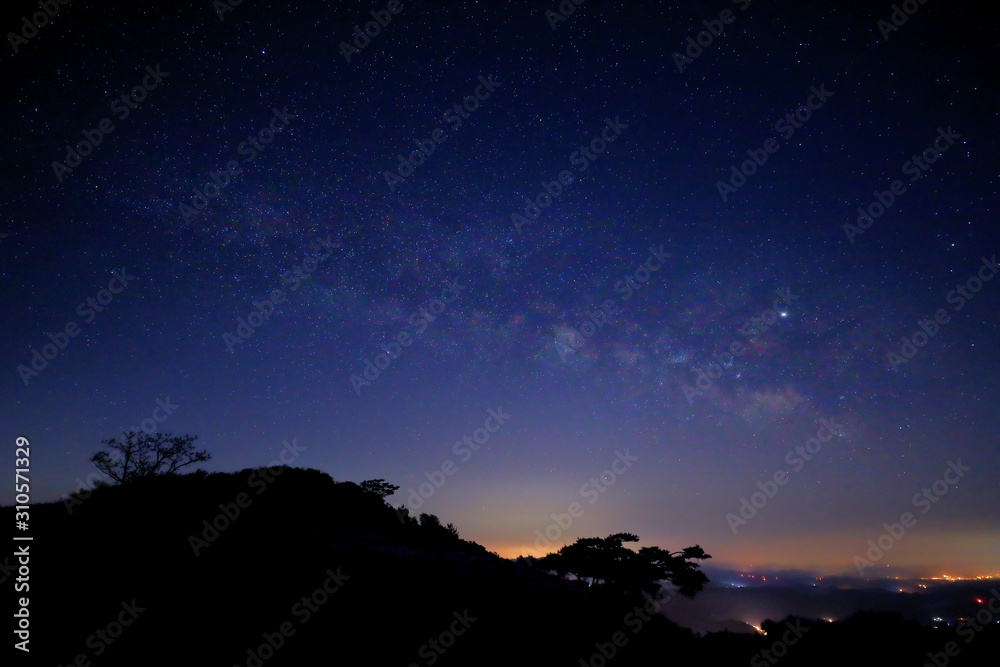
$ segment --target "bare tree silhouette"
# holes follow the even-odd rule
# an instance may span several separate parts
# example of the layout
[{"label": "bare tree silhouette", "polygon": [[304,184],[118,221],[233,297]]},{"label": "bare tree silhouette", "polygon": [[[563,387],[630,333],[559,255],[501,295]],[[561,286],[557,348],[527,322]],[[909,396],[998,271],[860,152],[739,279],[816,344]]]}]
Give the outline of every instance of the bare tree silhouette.
[{"label": "bare tree silhouette", "polygon": [[182,467],[212,459],[207,450],[196,451],[192,442],[199,436],[173,436],[167,433],[158,433],[148,434],[132,430],[118,437],[101,441],[111,452],[102,451],[94,454],[89,460],[106,476],[120,483],[127,483],[139,478],[161,475],[172,474]]}]

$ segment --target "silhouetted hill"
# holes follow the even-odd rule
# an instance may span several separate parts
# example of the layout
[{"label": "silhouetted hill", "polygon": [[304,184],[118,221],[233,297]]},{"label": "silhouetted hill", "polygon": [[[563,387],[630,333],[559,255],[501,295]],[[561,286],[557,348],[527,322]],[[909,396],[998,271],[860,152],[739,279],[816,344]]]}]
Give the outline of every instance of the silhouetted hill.
[{"label": "silhouetted hill", "polygon": [[[431,516],[401,517],[378,496],[314,470],[280,468],[156,477],[121,486],[99,488],[79,503],[60,502],[31,506],[30,591],[31,622],[31,664],[154,665],[304,665],[361,661],[370,665],[563,665],[602,664],[602,650],[614,665],[669,663],[745,664],[784,633],[782,621],[766,637],[723,633],[701,638],[659,616],[634,609],[634,604],[541,572],[532,559],[506,560],[458,536]],[[841,624],[802,622],[809,628],[780,664],[924,664],[927,651],[943,651],[950,631],[936,631],[894,618],[857,616]],[[996,627],[983,631],[951,664],[987,664],[974,655],[996,646]],[[13,524],[13,508],[4,507],[0,516]]]},{"label": "silhouetted hill", "polygon": [[[263,643],[262,635],[289,623],[294,632],[265,664],[299,664],[354,654],[358,646],[371,664],[426,664],[430,658],[420,656],[421,647],[454,627],[462,631],[437,664],[516,660],[531,642],[539,660],[551,662],[575,644],[585,646],[608,612],[597,607],[579,587],[491,553],[480,545],[458,538],[434,518],[400,520],[396,511],[352,482],[338,483],[319,471],[282,468],[276,476],[263,469],[157,477],[122,486],[101,487],[68,511],[66,502],[32,506],[31,580],[32,658],[51,664],[71,664],[79,653],[100,664],[193,660],[200,664],[247,665],[247,650]],[[142,611],[110,646],[93,634],[113,621],[133,599]],[[318,593],[312,609],[301,600],[320,590],[333,573],[335,593]],[[438,655],[427,645],[423,656]]]}]

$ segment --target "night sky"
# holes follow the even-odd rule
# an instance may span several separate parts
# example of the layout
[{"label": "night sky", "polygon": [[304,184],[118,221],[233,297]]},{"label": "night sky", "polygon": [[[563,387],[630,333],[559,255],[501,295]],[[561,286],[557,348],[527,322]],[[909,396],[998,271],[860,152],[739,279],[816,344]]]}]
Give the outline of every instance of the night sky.
[{"label": "night sky", "polygon": [[[56,501],[87,483],[91,455],[127,427],[194,436],[214,455],[205,470],[232,471],[281,461],[325,471],[338,481],[382,478],[401,487],[389,501],[455,524],[461,535],[505,556],[540,555],[582,537],[628,532],[672,551],[699,543],[719,566],[776,567],[855,575],[981,575],[1000,571],[1000,400],[1000,234],[997,217],[997,22],[982,9],[937,1],[891,4],[746,1],[625,3],[596,0],[551,2],[269,2],[87,3],[72,0],[50,21],[34,3],[18,0],[5,13],[0,105],[4,126],[0,268],[3,288],[1,440],[13,469],[15,437],[31,440],[34,501]],[[13,486],[4,485],[0,502],[14,504]]]}]

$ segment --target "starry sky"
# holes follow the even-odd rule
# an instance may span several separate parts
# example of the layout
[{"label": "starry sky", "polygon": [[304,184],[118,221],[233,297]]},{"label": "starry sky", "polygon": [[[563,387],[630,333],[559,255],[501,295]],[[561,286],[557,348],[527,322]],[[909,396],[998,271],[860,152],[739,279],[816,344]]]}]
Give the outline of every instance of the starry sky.
[{"label": "starry sky", "polygon": [[[233,471],[284,459],[343,480],[385,479],[402,487],[389,501],[454,523],[463,535],[505,556],[540,555],[582,537],[629,531],[671,551],[699,543],[719,566],[792,568],[830,574],[982,574],[1000,571],[1000,456],[1000,320],[997,140],[997,22],[982,9],[931,1],[895,15],[892,3],[694,2],[269,2],[67,3],[49,20],[35,3],[17,0],[5,12],[0,104],[6,138],[1,167],[0,276],[4,289],[0,442],[31,441],[33,499],[52,502],[96,479],[88,457],[127,427],[193,436],[214,455],[206,470]],[[14,504],[13,488],[3,487],[0,502]]]}]

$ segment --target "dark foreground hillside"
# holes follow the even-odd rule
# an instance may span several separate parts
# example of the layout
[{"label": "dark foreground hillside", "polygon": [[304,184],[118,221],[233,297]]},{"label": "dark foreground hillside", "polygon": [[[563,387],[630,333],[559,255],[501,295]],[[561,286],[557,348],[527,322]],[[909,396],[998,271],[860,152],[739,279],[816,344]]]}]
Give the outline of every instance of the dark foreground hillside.
[{"label": "dark foreground hillside", "polygon": [[[13,650],[19,664],[60,665],[300,665],[357,663],[372,665],[649,665],[653,664],[764,665],[924,665],[932,652],[954,665],[996,665],[999,644],[996,624],[976,635],[973,641],[903,621],[897,616],[858,615],[839,624],[784,621],[771,626],[768,637],[720,634],[698,637],[657,615],[635,610],[636,602],[599,590],[588,590],[540,571],[529,561],[509,561],[461,538],[431,517],[401,519],[382,499],[349,482],[339,484],[318,470],[282,469],[159,477],[122,487],[101,487],[69,511],[64,502],[33,506],[29,593],[14,593],[10,561],[2,563],[6,599],[30,595],[31,627],[30,657]],[[784,636],[797,638],[778,658],[761,654]],[[958,658],[944,655],[948,641],[957,641]],[[13,507],[0,510],[3,521],[13,524]]]}]

